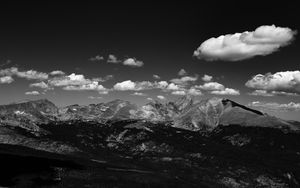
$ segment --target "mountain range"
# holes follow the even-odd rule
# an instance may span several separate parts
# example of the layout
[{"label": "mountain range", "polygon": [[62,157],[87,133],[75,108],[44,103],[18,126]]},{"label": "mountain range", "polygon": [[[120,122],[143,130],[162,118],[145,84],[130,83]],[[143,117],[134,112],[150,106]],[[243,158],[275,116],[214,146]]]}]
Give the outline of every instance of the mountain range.
[{"label": "mountain range", "polygon": [[130,119],[141,120],[152,122],[167,122],[171,123],[173,127],[181,128],[194,131],[205,130],[212,130],[219,125],[223,125],[238,124],[244,126],[258,126],[285,129],[295,131],[299,130],[300,128],[297,124],[274,117],[256,110],[246,107],[228,99],[216,98],[207,99],[199,101],[194,101],[192,97],[188,95],[180,98],[173,102],[161,103],[154,101],[142,106],[138,106],[127,101],[119,100],[120,99],[105,103],[82,105],[75,104],[59,108],[49,100],[45,99],[15,103],[0,106],[0,124],[19,126],[34,131],[39,127],[35,125],[58,121],[76,121],[74,120],[86,121],[105,122],[109,120],[126,120]]},{"label": "mountain range", "polygon": [[59,107],[47,99],[43,99],[32,101],[26,101],[0,106],[0,164],[2,169],[7,172],[5,176],[0,177],[0,186],[33,187],[51,186],[56,187],[198,187],[298,187],[300,183],[300,122],[287,121],[247,107],[228,99],[218,98],[213,98],[196,101],[189,94],[171,102],[161,103],[157,101],[152,101],[147,104],[140,106],[119,99],[105,103]]}]

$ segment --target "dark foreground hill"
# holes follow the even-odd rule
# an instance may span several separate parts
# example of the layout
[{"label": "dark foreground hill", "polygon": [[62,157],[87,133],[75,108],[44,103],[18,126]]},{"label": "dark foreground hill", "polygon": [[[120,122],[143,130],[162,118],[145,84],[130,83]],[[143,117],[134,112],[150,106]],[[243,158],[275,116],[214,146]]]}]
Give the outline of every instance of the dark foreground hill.
[{"label": "dark foreground hill", "polygon": [[0,186],[33,187],[182,187],[300,187],[300,137],[297,122],[287,122],[241,105],[229,100],[216,98],[195,102],[188,96],[172,103],[162,104],[155,102],[139,107],[128,102],[119,100],[113,101],[109,103],[84,106],[74,105],[62,108],[58,108],[48,100],[29,102],[25,105],[13,104],[0,107],[1,120],[0,131],[0,163],[2,172],[6,172],[4,176],[0,176]]}]

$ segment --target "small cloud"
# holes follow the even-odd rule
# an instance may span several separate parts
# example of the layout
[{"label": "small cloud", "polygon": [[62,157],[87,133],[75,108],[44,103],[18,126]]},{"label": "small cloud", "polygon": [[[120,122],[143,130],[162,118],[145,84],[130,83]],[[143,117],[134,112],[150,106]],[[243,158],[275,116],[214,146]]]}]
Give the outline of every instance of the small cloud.
[{"label": "small cloud", "polygon": [[32,87],[36,87],[41,88],[47,90],[51,89],[51,87],[49,87],[49,85],[43,81],[42,82],[34,83],[33,83],[28,86]]},{"label": "small cloud", "polygon": [[104,91],[108,90],[103,86],[101,84],[100,86],[98,82],[94,81],[94,82],[86,84],[78,85],[69,85],[62,88],[65,90],[81,91],[87,90],[94,91]]},{"label": "small cloud", "polygon": [[274,94],[270,93],[269,93],[265,90],[256,90],[250,93],[249,94],[249,95],[256,96],[263,96],[267,97],[274,96]]},{"label": "small cloud", "polygon": [[211,94],[220,95],[240,95],[240,92],[237,90],[230,88],[225,88],[224,90],[220,90],[212,91]]},{"label": "small cloud", "polygon": [[0,84],[9,84],[13,82],[15,80],[10,76],[2,76],[4,77],[0,77]]},{"label": "small cloud", "polygon": [[153,101],[153,98],[148,97],[146,100]]},{"label": "small cloud", "polygon": [[49,74],[53,76],[65,75],[66,74],[62,71],[60,70],[56,70],[49,73]]},{"label": "small cloud", "polygon": [[202,84],[204,85],[194,86],[197,88],[210,91],[215,90],[224,90],[225,88],[225,86],[217,82],[209,82],[207,83]]},{"label": "small cloud", "polygon": [[156,79],[160,79],[162,78],[158,75],[155,75],[154,73],[153,78]]},{"label": "small cloud", "polygon": [[141,67],[145,64],[143,62],[138,60],[134,58],[128,58],[123,61],[123,65],[134,67]]},{"label": "small cloud", "polygon": [[205,74],[202,78],[203,81],[205,82],[209,82],[214,78],[212,76],[208,75]]},{"label": "small cloud", "polygon": [[94,99],[92,100],[97,99],[102,99],[102,97],[100,96],[94,97],[96,96],[89,96],[88,99]]},{"label": "small cloud", "polygon": [[175,78],[170,80],[170,82],[180,85],[184,86],[189,84],[190,82],[194,82],[198,80],[198,75],[193,76],[195,77],[191,76],[184,76],[180,78]]},{"label": "small cloud", "polygon": [[198,89],[192,87],[192,89],[191,87],[188,91],[187,89],[187,92],[189,95],[198,96],[202,95],[202,92]]},{"label": "small cloud", "polygon": [[163,97],[165,96],[159,95],[156,97],[161,100],[165,100],[167,98]]},{"label": "small cloud", "polygon": [[146,81],[138,81],[134,82],[130,80],[126,80],[126,81],[119,82],[114,85],[113,88],[114,90],[123,91],[138,91],[152,89],[165,89],[168,85],[169,84],[165,81],[154,82]]},{"label": "small cloud", "polygon": [[103,82],[105,82],[114,78],[114,76],[112,75],[108,75],[104,77],[93,78],[92,81]]},{"label": "small cloud", "polygon": [[174,95],[186,95],[186,92],[183,90],[179,90],[177,91],[172,91],[171,94]]},{"label": "small cloud", "polygon": [[41,94],[37,91],[29,91],[24,93],[26,94],[24,95],[39,95]]},{"label": "small cloud", "polygon": [[115,84],[114,87],[115,90],[123,91],[130,90],[136,90],[136,83],[130,80],[126,80],[128,81],[125,81],[118,83]]},{"label": "small cloud", "polygon": [[94,57],[89,58],[89,61],[95,62],[96,61],[100,61],[104,60],[104,57],[99,55],[97,55]]},{"label": "small cloud", "polygon": [[178,90],[182,89],[180,86],[173,83],[170,83],[166,88],[166,90]]},{"label": "small cloud", "polygon": [[139,92],[136,92],[130,95],[139,96],[147,96],[147,94]]},{"label": "small cloud", "polygon": [[181,69],[178,73],[179,76],[183,76],[187,75],[187,72],[183,69]]},{"label": "small cloud", "polygon": [[277,27],[274,25],[269,26],[267,25],[258,27],[255,31],[246,31],[242,33],[239,33],[222,35],[216,38],[211,38],[203,42],[198,49],[194,51],[194,55],[199,59],[203,59],[209,61],[219,60],[228,61],[238,61],[254,57],[255,56],[263,56],[268,55],[291,43],[295,36],[297,32],[290,29],[286,27]]},{"label": "small cloud", "polygon": [[107,63],[112,63],[117,64],[121,62],[122,61],[118,59],[115,55],[111,54],[108,55]]},{"label": "small cloud", "polygon": [[240,95],[240,94],[239,90],[234,89],[230,88],[226,88],[224,85],[217,82],[208,82],[201,85],[194,86],[194,88],[199,89],[205,90],[206,91],[210,91],[211,94],[220,95]]}]

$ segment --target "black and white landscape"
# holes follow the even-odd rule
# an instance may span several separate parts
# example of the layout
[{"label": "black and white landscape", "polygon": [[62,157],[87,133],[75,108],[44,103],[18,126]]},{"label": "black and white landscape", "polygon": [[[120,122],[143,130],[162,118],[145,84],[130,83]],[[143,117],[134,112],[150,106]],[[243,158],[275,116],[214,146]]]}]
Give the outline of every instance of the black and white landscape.
[{"label": "black and white landscape", "polygon": [[52,1],[34,2],[26,1],[22,2],[8,1],[0,5],[0,170],[0,187],[103,187],[107,188],[140,187],[177,187],[276,188],[300,188],[300,44],[297,36],[300,26],[298,5],[285,2],[264,4],[260,2],[223,3],[219,2],[166,2],[157,4],[153,2],[58,2]]},{"label": "black and white landscape", "polygon": [[190,96],[184,96],[173,102],[164,103],[152,102],[140,107],[127,101],[117,100],[106,103],[91,104],[86,106],[74,105],[58,108],[51,102],[45,99],[0,106],[1,130],[1,168],[7,173],[1,178],[0,185],[5,186],[29,186],[56,185],[60,187],[82,187],[87,186],[98,187],[124,187],[128,186],[147,187],[258,187],[299,187],[300,170],[299,166],[300,154],[300,122],[286,121],[249,108],[228,99],[214,98],[198,101],[194,101]]}]

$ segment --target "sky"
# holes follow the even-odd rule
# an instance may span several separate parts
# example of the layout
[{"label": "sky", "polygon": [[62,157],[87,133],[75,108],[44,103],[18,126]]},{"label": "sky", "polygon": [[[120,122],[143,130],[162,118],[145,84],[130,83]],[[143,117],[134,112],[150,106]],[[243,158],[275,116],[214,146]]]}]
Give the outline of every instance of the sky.
[{"label": "sky", "polygon": [[300,29],[300,22],[296,4],[264,4],[252,2],[247,4],[232,4],[215,2],[194,4],[190,3],[159,3],[149,2],[132,3],[126,2],[120,3],[52,2],[25,2],[9,1],[0,6],[0,105],[30,99],[46,98],[58,105],[99,103],[119,99],[127,100],[141,105],[153,100],[164,102],[173,100],[183,95],[189,94],[199,100],[214,97],[228,98],[237,102],[282,118],[300,121],[300,69],[299,65],[300,55],[300,45],[297,34]]}]

